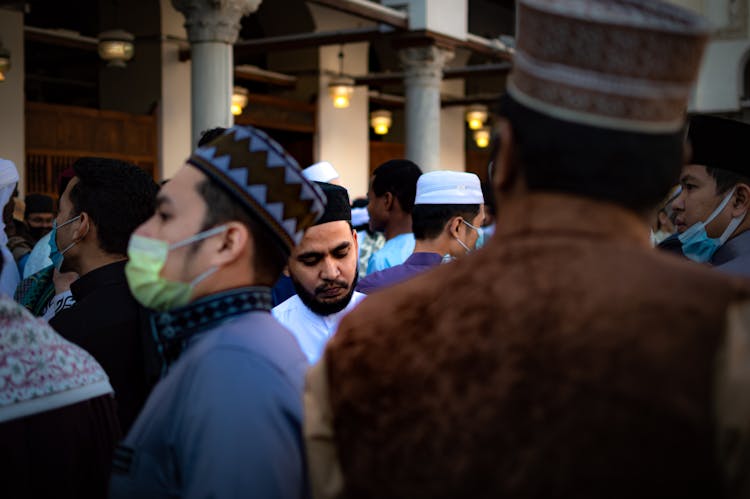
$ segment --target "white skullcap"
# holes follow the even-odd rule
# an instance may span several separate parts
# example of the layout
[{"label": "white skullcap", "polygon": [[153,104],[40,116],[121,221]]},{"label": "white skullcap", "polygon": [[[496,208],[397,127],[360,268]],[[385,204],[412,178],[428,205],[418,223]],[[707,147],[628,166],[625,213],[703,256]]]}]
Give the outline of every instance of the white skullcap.
[{"label": "white skullcap", "polygon": [[316,163],[304,169],[302,173],[304,177],[311,181],[326,182],[331,182],[331,181],[339,178],[339,174],[329,162],[324,161],[322,162]]},{"label": "white skullcap", "polygon": [[354,227],[364,225],[369,223],[369,214],[367,208],[363,207],[364,208],[352,208],[351,212],[352,218],[351,222]]},{"label": "white skullcap", "polygon": [[418,179],[415,204],[463,204],[467,205],[484,204],[484,200],[478,176],[472,173],[449,171],[433,171],[421,175]]},{"label": "white skullcap", "polygon": [[19,180],[19,175],[14,163],[12,161],[4,159],[0,159],[0,187],[9,185],[17,183]]}]

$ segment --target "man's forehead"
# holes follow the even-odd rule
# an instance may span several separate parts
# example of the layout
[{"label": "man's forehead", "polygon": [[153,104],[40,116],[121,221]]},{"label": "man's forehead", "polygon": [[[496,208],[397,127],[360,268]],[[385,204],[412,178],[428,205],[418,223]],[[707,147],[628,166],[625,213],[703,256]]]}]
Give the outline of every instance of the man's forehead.
[{"label": "man's forehead", "polygon": [[318,225],[312,226],[306,230],[301,242],[295,249],[296,254],[311,252],[320,252],[322,253],[334,250],[345,243],[350,243],[352,240],[352,231],[347,221],[334,221]]},{"label": "man's forehead", "polygon": [[694,164],[690,164],[683,167],[680,178],[683,181],[688,180],[707,181],[712,179],[712,178],[705,166],[701,165]]},{"label": "man's forehead", "polygon": [[159,202],[169,201],[173,202],[177,199],[181,199],[198,193],[197,188],[207,177],[196,168],[188,164],[186,164],[179,170],[175,176],[163,185],[157,198]]}]

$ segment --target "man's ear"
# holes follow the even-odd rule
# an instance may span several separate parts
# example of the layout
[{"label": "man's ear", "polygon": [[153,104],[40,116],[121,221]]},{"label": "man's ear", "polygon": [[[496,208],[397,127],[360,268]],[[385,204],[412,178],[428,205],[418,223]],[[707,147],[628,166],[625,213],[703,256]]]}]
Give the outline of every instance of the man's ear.
[{"label": "man's ear", "polygon": [[500,145],[495,156],[492,160],[494,165],[494,172],[492,181],[494,189],[504,192],[510,191],[514,187],[518,174],[518,167],[512,160],[515,145],[513,133],[510,123],[507,119],[501,118],[497,121],[496,130]]},{"label": "man's ear", "polygon": [[72,235],[73,237],[72,241],[82,241],[90,233],[93,226],[93,223],[90,216],[85,212],[81,212],[80,215],[78,227],[75,230]]},{"label": "man's ear", "polygon": [[[217,236],[217,241],[212,248],[215,252],[212,256],[212,265],[222,266],[235,261],[239,258],[245,258],[247,251],[252,251],[251,247],[253,242],[252,235],[246,226],[239,222],[228,222],[224,225],[228,228],[222,233]],[[211,243],[209,238],[207,242]]]},{"label": "man's ear", "polygon": [[386,211],[390,211],[394,208],[395,198],[391,192],[386,192],[383,197],[384,199],[383,203],[386,210]]},{"label": "man's ear", "polygon": [[358,252],[358,247],[359,249],[358,242],[358,235],[356,230],[352,228],[352,233],[354,245],[354,249]]},{"label": "man's ear", "polygon": [[750,211],[750,186],[743,183],[738,183],[735,189],[735,193],[734,200],[732,204],[732,217],[740,216]]},{"label": "man's ear", "polygon": [[460,229],[462,222],[461,223],[462,218],[459,216],[455,216],[450,218],[445,227],[445,229],[450,237],[458,237]]}]

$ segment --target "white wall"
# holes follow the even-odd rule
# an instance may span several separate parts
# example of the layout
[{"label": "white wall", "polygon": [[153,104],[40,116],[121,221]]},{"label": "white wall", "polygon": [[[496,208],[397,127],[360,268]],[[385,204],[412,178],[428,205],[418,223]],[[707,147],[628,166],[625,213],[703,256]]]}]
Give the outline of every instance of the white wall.
[{"label": "white wall", "polygon": [[[350,107],[343,109],[334,108],[327,89],[332,74],[336,74],[339,69],[339,46],[326,46],[318,48],[319,60],[319,69],[317,128],[314,143],[314,161],[329,161],[339,173],[341,184],[349,190],[350,199],[366,195],[369,179],[369,102],[367,87],[356,87],[352,96]],[[308,4],[317,31],[326,31],[374,26],[374,23],[346,14],[313,4]],[[369,43],[363,42],[344,45],[344,73],[351,75],[367,74],[368,69],[368,57]]]},{"label": "white wall", "polygon": [[[191,136],[191,61],[182,62],[178,59],[180,44],[170,41],[163,41],[161,49],[162,66],[161,73],[161,95],[158,126],[159,132],[159,157],[161,179],[171,178],[183,164],[192,151]],[[172,5],[171,0],[161,0],[161,27],[162,35],[170,35],[186,39],[188,34],[184,28],[184,17]]]},{"label": "white wall", "polygon": [[25,195],[25,136],[24,51],[23,18],[23,12],[0,9],[0,40],[2,44],[10,53],[11,67],[4,82],[0,82],[0,135],[0,157],[14,162],[18,170],[20,179],[18,187],[20,194]]},{"label": "white wall", "polygon": [[[344,109],[334,108],[327,86],[331,77],[323,73],[319,80],[319,91],[317,121],[317,132],[315,138],[315,161],[329,161],[340,174],[341,184],[348,189],[351,199],[366,195],[369,179],[369,123],[367,86],[356,87],[352,96],[350,106]],[[368,43],[363,43],[344,45],[345,71],[354,74],[364,74],[367,70],[367,61]],[[339,46],[328,46],[319,48],[320,71],[337,71]]]},{"label": "white wall", "polygon": [[744,66],[750,46],[750,40],[744,39],[742,40],[712,41],[707,48],[700,71],[698,83],[690,102],[690,110],[694,112],[728,112],[740,110],[740,99],[743,93]]},{"label": "white wall", "polygon": [[400,9],[405,6],[409,16],[409,29],[414,30],[427,30],[447,35],[462,40],[466,39],[468,23],[468,0],[382,0],[384,5]]},{"label": "white wall", "polygon": [[[720,32],[719,36],[713,38],[706,48],[697,84],[690,101],[689,110],[693,112],[735,112],[740,110],[740,100],[743,95],[744,68],[750,48],[748,33],[741,33],[728,37]],[[714,29],[725,29],[737,23],[738,19],[730,19],[730,0],[668,0],[672,3],[694,11],[706,17]],[[750,7],[745,14],[750,15]]]}]

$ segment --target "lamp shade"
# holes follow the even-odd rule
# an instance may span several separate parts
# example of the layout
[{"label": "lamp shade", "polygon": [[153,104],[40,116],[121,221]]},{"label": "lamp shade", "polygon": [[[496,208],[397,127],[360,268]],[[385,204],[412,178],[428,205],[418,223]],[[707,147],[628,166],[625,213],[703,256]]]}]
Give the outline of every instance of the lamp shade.
[{"label": "lamp shade", "polygon": [[486,120],[488,116],[487,107],[479,104],[475,104],[468,107],[466,111],[466,120],[470,129],[477,130],[483,127]]},{"label": "lamp shade", "polygon": [[236,86],[233,89],[233,93],[231,99],[231,113],[236,116],[241,115],[248,102],[248,90],[242,87]]},{"label": "lamp shade", "polygon": [[98,52],[100,57],[107,62],[109,67],[125,67],[127,61],[131,60],[134,54],[134,36],[126,31],[120,30],[111,30],[100,33],[99,38]]},{"label": "lamp shade", "polygon": [[491,134],[490,127],[483,127],[474,131],[474,138],[476,145],[480,148],[484,148],[488,147],[491,138]]},{"label": "lamp shade", "polygon": [[375,133],[379,135],[383,135],[387,134],[392,123],[392,113],[387,110],[376,110],[371,113],[370,118],[370,123]]},{"label": "lamp shade", "polygon": [[334,108],[347,108],[350,104],[350,99],[354,89],[354,83],[353,79],[345,77],[339,77],[332,79],[329,85],[329,93],[333,101]]}]

